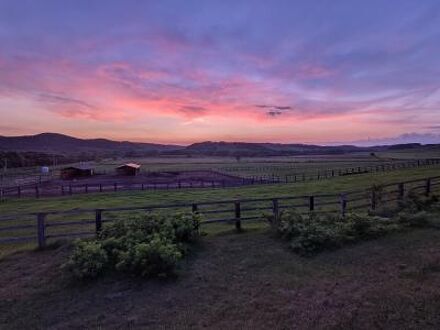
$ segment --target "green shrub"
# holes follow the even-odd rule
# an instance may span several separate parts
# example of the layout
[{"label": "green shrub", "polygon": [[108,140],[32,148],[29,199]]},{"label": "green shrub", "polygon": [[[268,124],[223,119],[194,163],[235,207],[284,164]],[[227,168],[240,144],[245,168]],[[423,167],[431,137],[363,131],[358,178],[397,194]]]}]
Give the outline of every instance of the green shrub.
[{"label": "green shrub", "polygon": [[148,277],[159,276],[164,276],[174,273],[179,262],[188,249],[188,244],[194,241],[198,236],[198,230],[201,219],[200,215],[179,213],[172,216],[166,216],[158,214],[147,214],[141,217],[135,217],[125,220],[118,220],[104,228],[97,239],[90,241],[80,241],[76,243],[71,257],[66,265],[67,269],[77,278],[91,278],[99,276],[106,270],[125,272]]},{"label": "green shrub", "polygon": [[401,210],[404,210],[408,212],[413,212],[413,213],[421,211],[440,210],[439,207],[440,206],[438,197],[435,195],[425,196],[418,194],[413,191],[409,191],[411,192],[406,196],[404,200],[400,201]]},{"label": "green shrub", "polygon": [[388,233],[399,229],[398,224],[393,220],[389,218],[374,216],[354,214],[353,213],[347,215],[345,219],[349,229],[348,229],[357,240],[362,239],[368,239],[375,238],[379,237]]},{"label": "green shrub", "polygon": [[423,227],[429,224],[429,219],[430,215],[425,211],[420,211],[416,213],[410,213],[407,211],[401,211],[397,216],[398,222],[406,226],[413,227]]},{"label": "green shrub", "polygon": [[89,241],[83,241],[79,240],[74,243],[74,248],[73,252],[65,266],[74,276],[80,279],[94,278],[100,275],[108,265],[109,258],[106,252],[102,247],[101,242]]},{"label": "green shrub", "polygon": [[352,242],[376,238],[408,227],[423,227],[427,226],[440,227],[440,206],[439,199],[435,196],[421,196],[411,192],[396,206],[391,207],[383,204],[383,189],[379,186],[373,187],[376,197],[378,208],[367,215],[353,214],[348,214],[343,218],[339,215],[330,214],[320,215],[313,213],[304,215],[297,213],[293,210],[283,210],[275,223],[273,216],[268,214],[267,218],[280,237],[288,241],[291,248],[296,252],[303,254],[310,254],[339,247]]},{"label": "green shrub", "polygon": [[166,276],[173,273],[178,262],[182,258],[182,254],[177,245],[169,241],[165,238],[159,235],[154,235],[149,242],[141,243],[135,245],[131,245],[126,251],[119,251],[115,267],[118,271],[122,271],[147,277],[158,276]]},{"label": "green shrub", "polygon": [[348,237],[344,237],[344,232],[339,230],[338,230],[336,226],[324,225],[316,223],[311,223],[309,226],[304,228],[304,230],[297,235],[292,238],[290,242],[290,246],[295,252],[303,254],[309,254],[319,252],[323,250],[336,248],[341,246],[345,242],[348,240]]},{"label": "green shrub", "polygon": [[328,214],[319,216],[313,213],[306,215],[302,215],[290,210],[280,214],[278,226],[278,234],[284,239],[290,241],[290,247],[296,252],[302,254],[310,254],[326,250],[338,248],[346,244],[357,241],[375,238],[399,229],[398,223],[393,220],[374,216],[351,214],[347,214],[344,219],[337,215]]}]

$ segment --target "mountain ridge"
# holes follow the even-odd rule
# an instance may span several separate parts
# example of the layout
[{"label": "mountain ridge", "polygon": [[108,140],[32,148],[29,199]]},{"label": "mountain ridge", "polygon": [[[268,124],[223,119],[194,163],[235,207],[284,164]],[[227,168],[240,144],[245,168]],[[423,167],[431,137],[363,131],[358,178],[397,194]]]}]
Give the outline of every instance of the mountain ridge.
[{"label": "mountain ridge", "polygon": [[335,145],[325,145],[294,143],[269,143],[207,141],[194,143],[188,146],[124,141],[115,141],[103,138],[83,139],[57,133],[42,133],[34,135],[14,136],[0,136],[0,151],[35,152],[43,152],[52,154],[71,155],[85,154],[107,156],[129,156],[166,155],[188,155],[225,156],[272,156],[295,155],[338,154],[366,151],[371,152],[383,150],[419,146],[423,146],[419,143],[413,143],[390,145],[366,146],[359,146],[347,144]]}]

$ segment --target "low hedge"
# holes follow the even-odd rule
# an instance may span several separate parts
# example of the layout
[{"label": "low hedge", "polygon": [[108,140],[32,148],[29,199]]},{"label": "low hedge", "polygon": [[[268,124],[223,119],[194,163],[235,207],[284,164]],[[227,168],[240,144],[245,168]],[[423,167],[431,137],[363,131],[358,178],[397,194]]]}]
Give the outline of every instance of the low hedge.
[{"label": "low hedge", "polygon": [[199,225],[201,220],[200,215],[194,213],[186,214],[180,213],[169,216],[154,214],[148,214],[141,217],[134,217],[129,219],[119,220],[106,226],[96,239],[90,240],[77,240],[74,244],[73,252],[64,267],[77,278],[82,279],[95,278],[105,273],[115,271],[138,275],[146,277],[167,276],[174,274],[179,261],[184,257],[188,250],[188,245],[197,239]]},{"label": "low hedge", "polygon": [[410,195],[405,200],[401,201],[390,216],[390,209],[382,210],[368,214],[347,214],[343,219],[340,215],[328,214],[319,215],[314,213],[304,215],[296,213],[295,210],[286,210],[280,213],[276,223],[271,215],[269,219],[279,236],[288,242],[293,251],[306,255],[314,254],[324,250],[334,249],[350,243],[379,237],[383,235],[410,227],[436,226],[440,217],[440,204],[436,196],[427,198]]}]

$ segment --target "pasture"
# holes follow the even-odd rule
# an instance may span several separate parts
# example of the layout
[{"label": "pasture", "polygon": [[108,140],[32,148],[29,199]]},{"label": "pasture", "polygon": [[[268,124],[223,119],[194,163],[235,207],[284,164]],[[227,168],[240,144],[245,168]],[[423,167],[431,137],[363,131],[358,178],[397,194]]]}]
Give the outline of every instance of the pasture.
[{"label": "pasture", "polygon": [[[260,221],[264,213],[271,212],[273,198],[307,196],[293,201],[290,205],[285,203],[281,206],[294,206],[308,209],[308,195],[330,195],[322,198],[316,198],[315,204],[315,211],[331,211],[339,210],[339,194],[355,190],[369,189],[372,185],[387,184],[438,176],[439,172],[437,166],[422,168],[409,168],[388,172],[367,173],[351,176],[336,177],[330,180],[309,181],[285,184],[271,184],[221,188],[127,191],[95,193],[58,197],[40,198],[27,198],[6,200],[0,204],[0,211],[3,216],[8,216],[9,220],[0,222],[3,228],[26,225],[27,228],[12,230],[0,230],[0,237],[29,237],[29,243],[17,243],[11,242],[0,247],[3,254],[19,249],[34,247],[37,239],[36,216],[28,213],[67,211],[75,212],[84,209],[123,208],[137,207],[164,206],[172,204],[185,204],[188,206],[172,208],[174,210],[191,211],[191,205],[195,203],[218,202],[224,200],[267,199],[266,201],[250,202],[243,206],[242,217],[256,217],[251,226],[267,226]],[[49,235],[56,236],[71,233],[93,233],[95,224],[95,216],[92,211],[87,213],[49,215],[47,222]],[[232,202],[220,207],[216,205],[207,206],[200,212],[213,219],[234,218],[234,206]],[[363,204],[367,208],[370,202],[368,192],[361,192],[353,197],[354,201],[348,201],[348,208]],[[141,212],[143,211],[107,212],[103,215],[103,222]],[[208,232],[228,231],[234,225],[229,222],[206,226]],[[56,225],[60,222],[75,222],[69,226]],[[223,210],[223,214],[210,214],[219,209]],[[243,227],[248,226],[250,222],[246,222]],[[422,181],[422,190],[424,185]],[[30,214],[25,216],[21,214]]]},{"label": "pasture", "polygon": [[249,228],[240,234],[225,233],[206,237],[194,252],[194,256],[183,264],[177,279],[147,281],[127,276],[112,277],[86,284],[72,283],[60,267],[69,255],[71,249],[64,245],[38,252],[19,252],[0,261],[0,266],[8,271],[0,271],[0,327],[6,329],[23,329],[31,325],[36,328],[94,328],[117,329],[126,328],[159,329],[290,329],[293,325],[300,329],[377,329],[437,329],[440,324],[438,290],[440,285],[439,266],[440,251],[439,246],[440,234],[438,230],[418,230],[400,233],[321,254],[313,258],[303,258],[291,252],[265,229]]},{"label": "pasture", "polygon": [[[293,156],[240,158],[232,157],[206,157],[166,156],[132,159],[107,159],[88,163],[94,170],[95,175],[91,177],[82,177],[66,180],[60,179],[60,169],[68,165],[52,167],[49,173],[42,175],[40,168],[29,168],[13,169],[3,173],[0,177],[0,199],[29,197],[60,196],[96,192],[103,192],[131,190],[179,189],[184,188],[217,188],[274,183],[292,183],[328,179],[340,176],[355,175],[368,173],[385,172],[422,167],[428,167],[439,166],[440,158],[426,158],[422,154],[413,152],[403,153],[406,157],[412,154],[413,158],[401,157],[402,152],[392,153],[388,152],[384,155],[377,153],[359,153],[336,155]],[[140,174],[135,177],[122,176],[117,174],[115,170],[120,164],[135,162],[141,165]],[[430,156],[436,156],[437,152],[432,152]]]},{"label": "pasture", "polygon": [[[270,182],[263,184],[194,188],[108,191],[36,198],[24,195],[20,198],[5,198],[0,204],[0,215],[9,219],[0,221],[0,240],[10,236],[31,238],[25,242],[12,242],[0,245],[0,267],[7,270],[0,273],[0,312],[0,328],[19,329],[32,324],[37,328],[210,328],[214,329],[237,328],[289,328],[294,324],[300,328],[373,328],[379,326],[391,328],[408,327],[434,329],[440,322],[438,318],[439,254],[438,242],[440,238],[438,230],[420,229],[397,232],[382,238],[347,246],[339,250],[322,253],[312,258],[301,257],[288,250],[284,242],[275,239],[264,216],[274,214],[276,204],[277,210],[294,207],[300,212],[310,212],[312,196],[321,196],[313,198],[313,211],[318,212],[341,212],[341,193],[347,193],[347,212],[360,206],[363,213],[371,206],[371,186],[388,185],[384,195],[394,204],[401,194],[415,188],[421,195],[426,193],[428,178],[439,177],[439,165],[417,167],[400,167],[386,171],[369,172],[293,182]],[[194,204],[205,220],[227,219],[202,224],[200,241],[193,249],[191,256],[180,265],[178,277],[165,280],[145,280],[122,275],[112,275],[91,283],[74,283],[61,267],[71,253],[71,234],[82,233],[87,237],[94,236],[98,218],[101,226],[116,219],[122,219],[152,211],[148,207],[155,206],[154,212],[194,211]],[[196,166],[193,158],[177,164],[176,159],[143,164],[152,171],[178,171],[196,167],[198,171],[213,170],[212,164],[225,173],[238,172],[240,176],[255,175],[258,168],[271,174],[275,169],[323,171],[339,164],[351,166],[369,164],[362,155],[357,161],[329,155],[329,159],[307,158],[294,164],[283,158],[255,163],[230,159],[221,163],[211,158]],[[39,229],[36,213],[44,213],[45,249],[36,250]],[[429,184],[430,193],[438,194],[440,181],[434,178]],[[115,164],[102,163],[100,170],[112,169]],[[239,204],[240,231],[237,231],[237,200]],[[118,209],[112,212],[95,212],[107,208]],[[403,187],[398,182],[407,182]]]}]

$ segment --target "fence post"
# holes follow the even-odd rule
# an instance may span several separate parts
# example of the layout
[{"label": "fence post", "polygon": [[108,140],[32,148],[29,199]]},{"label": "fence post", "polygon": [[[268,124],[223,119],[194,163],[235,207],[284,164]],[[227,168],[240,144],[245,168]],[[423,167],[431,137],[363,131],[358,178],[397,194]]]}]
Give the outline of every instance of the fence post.
[{"label": "fence post", "polygon": [[236,201],[235,202],[235,226],[237,230],[237,231],[241,231],[241,210],[240,201],[238,200]]},{"label": "fence post", "polygon": [[273,208],[273,223],[274,227],[276,227],[278,226],[279,218],[279,206],[278,199],[274,199],[272,200]]},{"label": "fence post", "polygon": [[[195,214],[199,214],[198,209],[198,205],[195,203],[193,203],[192,206],[192,213]],[[194,224],[194,228],[198,231],[196,232],[199,233],[200,225],[200,223],[199,222],[195,222]]]},{"label": "fence post", "polygon": [[314,211],[315,207],[314,198],[314,196],[309,196],[309,209],[311,212]]},{"label": "fence post", "polygon": [[88,184],[85,184],[85,193],[88,193]]},{"label": "fence post", "polygon": [[19,186],[17,186],[17,195],[19,199],[21,196],[21,187]]},{"label": "fence post", "polygon": [[399,199],[403,199],[404,195],[404,185],[403,183],[399,183],[398,186],[398,197]]},{"label": "fence post", "polygon": [[102,229],[102,210],[100,209],[96,209],[95,212],[95,217],[96,235],[98,236]]},{"label": "fence post", "polygon": [[426,190],[425,192],[426,196],[429,196],[431,192],[431,178],[427,178],[429,179],[426,179]]},{"label": "fence post", "polygon": [[117,184],[115,181],[114,186],[114,191],[117,191]]},{"label": "fence post", "polygon": [[44,213],[38,213],[37,216],[37,226],[38,242],[38,246],[41,250],[42,249],[44,248],[46,243],[45,228],[45,222],[46,214]]},{"label": "fence post", "polygon": [[194,213],[198,213],[198,205],[195,203],[193,203],[192,206],[192,212]]},{"label": "fence post", "polygon": [[100,182],[99,187],[99,191],[102,192],[102,185]]},{"label": "fence post", "polygon": [[346,211],[347,205],[346,194],[344,193],[343,192],[340,196],[341,213],[342,218],[345,218]]},{"label": "fence post", "polygon": [[371,193],[371,209],[374,210],[376,209],[376,192],[374,187],[373,186]]},{"label": "fence post", "polygon": [[69,184],[69,195],[72,195],[72,186],[73,185]]},{"label": "fence post", "polygon": [[35,194],[36,198],[39,198],[40,196],[39,188],[37,184],[35,187]]}]

